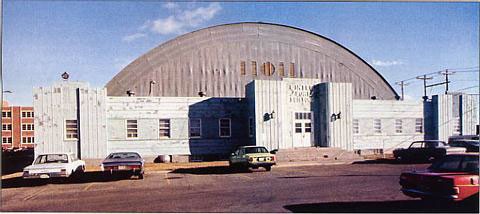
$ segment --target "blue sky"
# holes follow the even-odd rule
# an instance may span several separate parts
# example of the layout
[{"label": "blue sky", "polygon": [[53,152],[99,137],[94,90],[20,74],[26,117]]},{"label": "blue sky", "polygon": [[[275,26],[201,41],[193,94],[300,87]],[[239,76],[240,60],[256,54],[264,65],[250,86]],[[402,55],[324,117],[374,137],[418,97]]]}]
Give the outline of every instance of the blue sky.
[{"label": "blue sky", "polygon": [[[32,87],[49,86],[60,79],[60,74],[66,71],[70,73],[72,80],[85,81],[96,87],[102,87],[125,66],[133,60],[162,43],[184,33],[214,25],[246,21],[275,23],[293,26],[317,33],[336,41],[354,52],[378,70],[385,78],[400,94],[395,82],[424,74],[450,68],[468,72],[458,72],[452,76],[451,91],[477,86],[463,91],[470,93],[478,93],[479,77],[478,71],[479,59],[479,3],[354,3],[350,2],[338,3],[309,2],[301,3],[292,2],[284,3],[254,2],[188,2],[176,3],[145,1],[141,2],[131,1],[16,1],[8,0],[3,2],[3,89],[14,91],[5,98],[15,105],[32,105]],[[423,93],[422,82],[413,79],[406,88],[406,93],[409,99],[420,99]],[[429,88],[429,93],[443,93],[444,87]],[[430,83],[442,81],[442,77],[438,75]]]}]

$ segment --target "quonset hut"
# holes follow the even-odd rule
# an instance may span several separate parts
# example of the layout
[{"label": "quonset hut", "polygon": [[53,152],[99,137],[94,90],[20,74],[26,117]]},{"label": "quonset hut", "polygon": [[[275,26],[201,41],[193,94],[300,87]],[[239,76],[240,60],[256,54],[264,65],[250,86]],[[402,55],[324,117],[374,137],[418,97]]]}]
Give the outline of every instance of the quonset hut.
[{"label": "quonset hut", "polygon": [[400,101],[396,93],[380,74],[357,55],[335,42],[317,34],[289,26],[261,23],[240,23],[210,27],[180,36],[157,47],[135,60],[118,74],[103,88],[91,88],[87,83],[64,81],[48,87],[34,88],[35,129],[35,153],[68,151],[76,153],[81,159],[101,159],[111,152],[124,151],[135,151],[146,157],[155,157],[159,155],[171,155],[175,159],[217,157],[228,155],[238,145],[262,145],[270,149],[286,150],[301,147],[317,147],[336,148],[347,151],[363,151],[374,150],[389,152],[396,148],[408,146],[413,140],[432,139],[446,140],[450,135],[475,134],[477,99],[471,95],[459,94],[436,95],[426,101]]}]

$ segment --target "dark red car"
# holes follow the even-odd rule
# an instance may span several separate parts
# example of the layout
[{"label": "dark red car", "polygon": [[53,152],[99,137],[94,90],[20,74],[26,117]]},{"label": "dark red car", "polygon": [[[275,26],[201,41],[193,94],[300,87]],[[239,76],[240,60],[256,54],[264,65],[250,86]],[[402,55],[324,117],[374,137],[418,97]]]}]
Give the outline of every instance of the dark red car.
[{"label": "dark red car", "polygon": [[478,197],[479,191],[479,158],[478,153],[467,153],[465,154],[460,154],[448,155],[434,162],[427,170],[423,171],[403,172],[400,177],[400,184],[402,187],[402,191],[405,195],[416,198],[429,199],[436,198],[447,199],[451,201],[460,201],[469,198]]}]

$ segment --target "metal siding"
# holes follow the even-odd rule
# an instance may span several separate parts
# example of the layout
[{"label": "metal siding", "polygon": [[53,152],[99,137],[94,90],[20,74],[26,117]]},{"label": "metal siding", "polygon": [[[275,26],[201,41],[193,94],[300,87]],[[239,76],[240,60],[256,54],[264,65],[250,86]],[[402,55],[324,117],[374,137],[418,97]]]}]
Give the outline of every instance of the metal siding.
[{"label": "metal siding", "polygon": [[465,95],[465,94],[460,96],[461,102],[461,108],[460,112],[461,122],[461,126],[462,134],[465,135],[472,135],[476,134],[476,126],[478,123],[477,117],[478,109],[478,96],[472,95]]}]

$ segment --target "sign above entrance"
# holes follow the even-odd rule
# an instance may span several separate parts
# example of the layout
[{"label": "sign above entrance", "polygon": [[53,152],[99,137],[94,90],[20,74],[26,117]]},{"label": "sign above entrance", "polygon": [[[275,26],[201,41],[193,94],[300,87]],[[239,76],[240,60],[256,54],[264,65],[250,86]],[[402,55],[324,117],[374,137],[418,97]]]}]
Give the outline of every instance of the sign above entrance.
[{"label": "sign above entrance", "polygon": [[298,84],[290,84],[288,87],[288,91],[289,91],[288,95],[289,97],[289,101],[293,103],[307,103],[311,102],[311,97],[313,93],[313,87],[312,85]]}]

